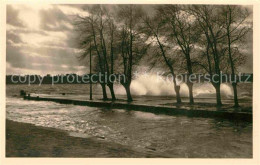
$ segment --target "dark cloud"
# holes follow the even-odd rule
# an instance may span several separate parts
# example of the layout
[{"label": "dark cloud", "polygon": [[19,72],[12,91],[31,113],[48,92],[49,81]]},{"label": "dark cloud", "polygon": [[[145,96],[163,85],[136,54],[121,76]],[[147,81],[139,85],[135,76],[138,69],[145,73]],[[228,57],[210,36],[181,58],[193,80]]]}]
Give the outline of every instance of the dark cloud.
[{"label": "dark cloud", "polygon": [[6,36],[7,40],[5,41],[7,41],[7,45],[10,44],[10,41],[13,43],[19,44],[17,43],[22,43],[22,41],[20,37],[20,36],[15,33],[7,31],[7,35]]},{"label": "dark cloud", "polygon": [[[16,68],[25,69],[29,69],[42,70],[46,72],[60,71],[64,70],[63,65],[67,66],[69,67],[65,68],[66,71],[70,69],[75,70],[74,66],[79,66],[79,64],[75,56],[75,52],[71,49],[67,49],[48,47],[50,48],[42,47],[29,47],[31,46],[25,47],[26,46],[20,47],[9,45],[7,45],[7,61],[10,65],[11,67]],[[41,52],[38,54],[34,53],[34,54],[28,52]]]},{"label": "dark cloud", "polygon": [[8,24],[19,27],[25,27],[24,23],[20,20],[18,16],[19,12],[19,11],[14,9],[11,5],[7,5],[7,24]]},{"label": "dark cloud", "polygon": [[7,45],[6,50],[7,52],[6,61],[10,63],[11,65],[12,66],[20,68],[21,66],[22,68],[26,67],[26,61],[24,61],[24,57],[22,55],[20,47],[15,47],[11,45]]},{"label": "dark cloud", "polygon": [[239,69],[239,71],[247,73],[253,73],[253,31],[251,31],[246,35],[245,39],[244,44],[240,46],[241,52],[239,52],[246,56],[246,60],[244,65],[242,65]]},{"label": "dark cloud", "polygon": [[79,48],[78,41],[79,43],[79,37],[78,33],[74,31],[71,31],[67,33],[67,39],[64,41],[66,42],[68,47],[73,48],[77,48],[75,49]]},{"label": "dark cloud", "polygon": [[63,13],[59,8],[55,7],[53,7],[53,8],[45,10],[40,10],[40,13],[39,11],[41,21],[40,24],[41,29],[49,31],[63,31],[70,30],[70,29],[66,24],[66,23],[70,24],[70,22],[68,16]]},{"label": "dark cloud", "polygon": [[32,69],[33,65],[31,64],[39,62],[44,63],[48,63],[50,62],[49,59],[44,56],[37,56],[31,55],[26,47],[22,46],[24,47],[15,46],[11,45],[7,45],[6,52],[7,50],[7,55],[6,60],[12,67],[17,68]]}]

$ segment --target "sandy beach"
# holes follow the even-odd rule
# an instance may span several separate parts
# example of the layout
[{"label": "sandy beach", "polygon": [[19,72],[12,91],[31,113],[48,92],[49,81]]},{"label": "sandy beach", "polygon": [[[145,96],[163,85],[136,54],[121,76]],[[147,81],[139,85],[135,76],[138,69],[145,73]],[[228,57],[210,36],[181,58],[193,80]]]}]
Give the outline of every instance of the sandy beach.
[{"label": "sandy beach", "polygon": [[55,129],[35,126],[31,124],[16,122],[10,120],[6,120],[6,157],[109,157],[160,157],[153,154],[146,153],[146,154],[129,149],[119,144],[105,142],[101,140],[96,140],[89,138],[83,138],[68,136],[65,132]]}]

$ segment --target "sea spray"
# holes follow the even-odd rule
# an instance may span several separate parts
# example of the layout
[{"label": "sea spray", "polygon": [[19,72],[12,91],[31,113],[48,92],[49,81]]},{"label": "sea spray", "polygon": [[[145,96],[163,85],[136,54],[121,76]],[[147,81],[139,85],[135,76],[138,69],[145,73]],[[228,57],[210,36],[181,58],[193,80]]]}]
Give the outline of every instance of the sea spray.
[{"label": "sea spray", "polygon": [[[215,89],[211,83],[202,83],[198,84],[194,84],[194,88],[193,92],[195,97],[200,98],[210,98],[215,97],[215,91],[216,93]],[[222,83],[220,89],[221,87],[221,96],[225,98],[229,98],[233,96],[233,93],[232,88],[229,84],[225,83]]]},{"label": "sea spray", "polygon": [[[132,81],[131,86],[131,91],[132,95],[136,95],[163,96],[175,96],[174,83],[171,81],[167,80],[163,77],[162,76],[158,78],[156,74],[154,73],[146,73],[142,74],[139,74],[137,78]],[[211,83],[195,83],[194,85],[193,94],[194,92],[194,97],[201,98],[210,98],[215,97],[215,89]],[[221,85],[221,93],[222,97],[227,98],[229,98],[233,96],[233,91],[231,85],[227,84],[228,83],[224,83],[222,84]],[[182,97],[187,97],[189,96],[188,91],[188,87],[185,83],[181,83],[180,86],[180,92]],[[122,85],[116,84],[115,87],[115,93],[119,95],[126,95],[125,90]]]},{"label": "sea spray", "polygon": [[[145,95],[158,96],[162,96],[175,95],[174,86],[173,82],[167,81],[166,81],[163,79],[159,78],[158,79],[156,74],[142,74],[132,81],[131,86],[131,93],[134,95]],[[116,85],[116,86],[115,90],[116,94],[125,94],[125,91],[121,85]]]},{"label": "sea spray", "polygon": [[226,97],[229,98],[233,97],[233,89],[231,85],[226,83],[222,83],[221,86],[221,94]]}]

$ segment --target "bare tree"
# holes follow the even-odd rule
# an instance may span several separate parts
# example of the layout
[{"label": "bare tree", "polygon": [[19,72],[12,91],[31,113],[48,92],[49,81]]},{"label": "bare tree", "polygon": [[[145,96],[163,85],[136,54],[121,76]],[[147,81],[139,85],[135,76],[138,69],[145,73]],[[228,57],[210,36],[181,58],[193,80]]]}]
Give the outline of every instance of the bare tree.
[{"label": "bare tree", "polygon": [[165,22],[162,18],[162,14],[161,16],[160,13],[157,13],[153,18],[147,17],[149,16],[143,17],[143,25],[142,30],[147,36],[151,37],[151,41],[156,43],[157,46],[160,50],[160,55],[163,57],[164,61],[173,77],[174,88],[176,93],[176,99],[177,103],[181,103],[180,91],[180,87],[177,83],[176,81],[176,77],[175,70],[173,66],[173,60],[167,56],[167,49],[164,43],[162,38],[165,38],[163,31],[163,28],[165,28]]},{"label": "bare tree", "polygon": [[138,31],[138,27],[140,23],[141,19],[143,15],[143,11],[141,7],[136,5],[119,5],[117,9],[117,15],[120,33],[119,38],[120,43],[119,47],[121,51],[120,53],[122,58],[123,69],[123,73],[125,76],[125,80],[120,82],[126,90],[127,98],[128,101],[133,101],[130,89],[131,82],[132,80],[133,66],[138,64],[142,57],[146,52],[148,48],[149,45],[145,43],[146,38],[142,37]]},{"label": "bare tree", "polygon": [[[97,71],[101,72],[102,75],[105,75],[105,63],[104,58],[101,53],[100,50],[101,45],[98,43],[97,38],[98,40],[97,24],[97,18],[95,17],[94,10],[93,8],[89,8],[88,10],[91,10],[89,15],[85,17],[80,16],[76,17],[78,18],[75,23],[77,30],[78,28],[79,34],[79,44],[81,48],[87,47],[91,44],[89,43],[93,43],[92,47],[93,51],[92,52],[96,51],[95,52],[98,58],[97,66],[99,66],[97,70]],[[102,88],[103,100],[107,100],[106,85],[106,84],[104,80],[104,76],[102,76],[100,84]],[[80,59],[86,58],[87,52],[83,53]]]},{"label": "bare tree", "polygon": [[223,22],[224,26],[224,30],[226,34],[225,39],[227,44],[226,44],[228,48],[228,56],[230,67],[232,79],[232,84],[234,96],[234,106],[237,107],[239,106],[237,92],[237,84],[236,71],[237,66],[236,66],[240,59],[236,57],[239,52],[237,51],[239,50],[237,45],[239,45],[251,28],[251,23],[246,21],[250,14],[250,12],[246,9],[239,6],[234,6],[226,5],[228,6],[223,6],[222,9],[221,13],[222,17],[220,18]]},{"label": "bare tree", "polygon": [[[188,75],[188,77],[193,74],[192,62],[191,55],[192,50],[198,39],[200,31],[196,28],[196,22],[194,18],[190,13],[186,11],[185,7],[180,5],[166,5],[158,7],[159,14],[163,14],[165,21],[169,26],[168,25],[170,32],[171,30],[171,36],[172,38],[179,47],[181,51],[180,52],[184,55],[186,63],[186,68]],[[194,104],[193,91],[193,82],[188,79],[187,83],[189,90],[189,96],[190,104]]]},{"label": "bare tree", "polygon": [[[210,76],[211,82],[214,87],[216,91],[216,95],[217,105],[220,106],[222,105],[220,89],[221,81],[220,83],[221,69],[221,56],[223,56],[223,53],[221,53],[220,48],[223,36],[224,36],[223,31],[223,24],[218,20],[220,7],[205,5],[200,5],[198,6],[194,5],[189,8],[189,12],[191,12],[195,17],[201,30],[203,31],[203,36],[201,37],[205,37],[205,43],[207,60],[208,64],[207,63],[208,69],[207,70]],[[203,63],[199,65],[203,66]],[[207,68],[205,65],[204,68]]]},{"label": "bare tree", "polygon": [[235,107],[239,106],[238,102],[237,91],[237,84],[236,80],[235,75],[236,68],[240,65],[242,65],[245,60],[245,56],[240,53],[239,50],[238,45],[241,45],[243,39],[250,29],[251,25],[250,22],[245,22],[249,15],[249,12],[245,8],[236,6],[213,6],[205,5],[201,6],[190,6],[189,11],[195,16],[200,28],[203,32],[203,34],[200,38],[200,46],[205,47],[204,52],[202,56],[206,56],[206,60],[202,59],[199,61],[194,61],[194,63],[200,66],[206,70],[210,75],[211,83],[215,87],[216,91],[217,105],[222,105],[221,98],[220,89],[221,81],[221,71],[227,72],[231,71],[232,83],[234,95],[234,101]]},{"label": "bare tree", "polygon": [[[115,29],[113,26],[113,19],[111,19],[107,10],[104,6],[100,5],[97,5],[96,8],[92,9],[93,11],[94,9],[94,14],[96,14],[97,18],[97,26],[96,26],[99,33],[97,34],[99,34],[100,46],[103,57],[104,64],[105,76],[110,76],[112,73],[112,68],[115,66],[111,65],[109,67],[108,61],[111,60],[111,64],[113,64],[113,51],[111,52],[110,53],[111,58],[109,58],[109,53],[107,44],[110,44],[111,49],[113,50],[113,37],[114,29]],[[116,99],[113,87],[113,82],[106,78],[107,81],[106,84],[109,87],[112,99],[113,100],[115,100]],[[107,31],[111,37],[108,39],[107,40],[111,40],[110,41],[106,41],[106,37],[105,34]]]},{"label": "bare tree", "polygon": [[102,74],[102,78],[100,83],[102,87],[103,95],[103,99],[106,100],[107,98],[106,90],[106,86],[108,86],[111,94],[112,100],[116,99],[113,86],[113,81],[115,81],[107,78],[114,73],[114,55],[113,51],[114,47],[114,33],[116,29],[116,27],[114,23],[114,19],[111,16],[109,12],[104,6],[100,5],[95,5],[89,8],[88,7],[88,11],[89,15],[85,17],[81,17],[79,16],[78,24],[81,28],[83,33],[81,36],[85,41],[92,42],[93,44],[94,51],[95,51],[98,57],[98,61],[99,69]]}]

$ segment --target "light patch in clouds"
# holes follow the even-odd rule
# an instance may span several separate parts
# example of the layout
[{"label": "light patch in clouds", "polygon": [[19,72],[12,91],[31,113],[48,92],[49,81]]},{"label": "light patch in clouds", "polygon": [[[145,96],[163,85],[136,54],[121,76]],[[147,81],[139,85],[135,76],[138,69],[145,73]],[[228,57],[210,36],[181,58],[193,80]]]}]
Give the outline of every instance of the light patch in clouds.
[{"label": "light patch in clouds", "polygon": [[[26,10],[24,11],[19,13],[19,17],[22,21],[23,19],[23,21],[27,27],[32,29],[36,29],[38,28],[40,23],[38,11],[32,10]],[[29,18],[31,19],[28,19]]]},{"label": "light patch in clouds", "polygon": [[65,41],[67,38],[66,34],[61,32],[47,32],[47,35],[37,34],[38,33],[33,33],[25,34],[27,33],[20,34],[20,36],[23,42],[29,45],[38,46],[48,46],[52,45],[55,46],[59,45],[60,46],[64,46],[65,48],[66,44]]},{"label": "light patch in clouds", "polygon": [[75,6],[75,5],[70,6],[68,5],[61,5],[57,7],[62,11],[63,11],[64,14],[69,15],[77,15],[84,16],[88,16],[88,12],[87,12],[80,8]]}]

